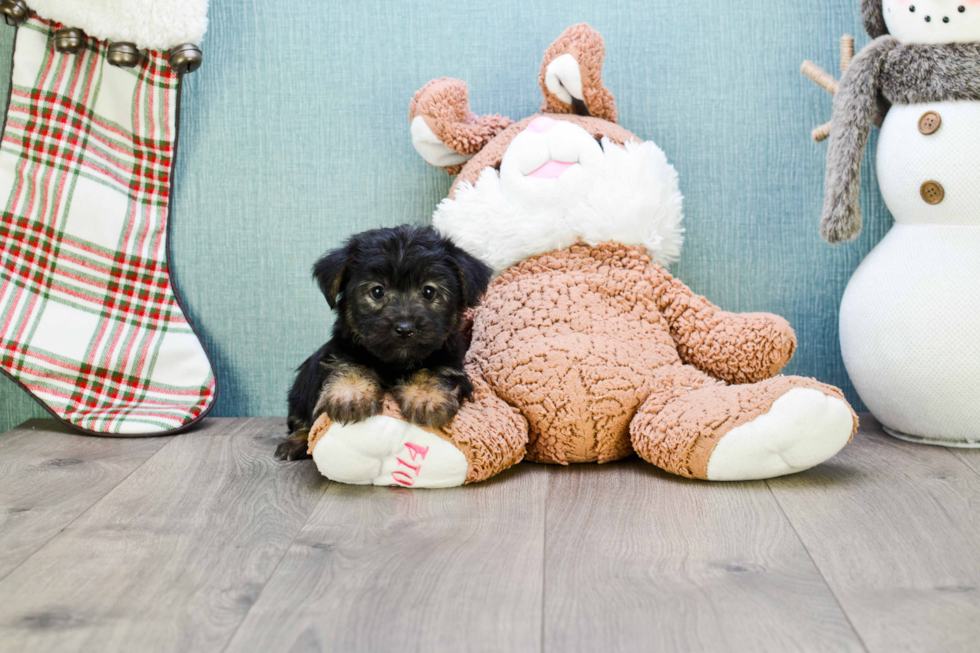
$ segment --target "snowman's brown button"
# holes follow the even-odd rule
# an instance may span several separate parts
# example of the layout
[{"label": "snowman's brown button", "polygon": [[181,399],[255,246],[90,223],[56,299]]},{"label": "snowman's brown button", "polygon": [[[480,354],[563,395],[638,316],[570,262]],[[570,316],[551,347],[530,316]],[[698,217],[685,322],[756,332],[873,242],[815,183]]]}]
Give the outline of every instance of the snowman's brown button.
[{"label": "snowman's brown button", "polygon": [[925,135],[931,135],[937,132],[941,126],[942,122],[941,115],[934,111],[929,111],[922,115],[919,121],[918,126],[920,132]]},{"label": "snowman's brown button", "polygon": [[920,192],[921,196],[926,203],[932,205],[938,205],[944,200],[945,194],[944,188],[939,182],[933,181],[926,181],[921,187]]}]

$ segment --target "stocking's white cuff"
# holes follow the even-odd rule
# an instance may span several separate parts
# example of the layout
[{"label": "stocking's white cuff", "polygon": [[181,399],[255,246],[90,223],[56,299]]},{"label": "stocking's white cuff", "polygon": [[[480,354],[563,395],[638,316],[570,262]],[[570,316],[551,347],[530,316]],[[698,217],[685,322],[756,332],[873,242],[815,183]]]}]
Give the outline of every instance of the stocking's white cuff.
[{"label": "stocking's white cuff", "polygon": [[28,6],[41,17],[61,23],[69,27],[83,29],[88,36],[112,42],[134,42],[140,49],[165,50],[184,43],[200,44],[207,29],[208,0],[27,0]]}]

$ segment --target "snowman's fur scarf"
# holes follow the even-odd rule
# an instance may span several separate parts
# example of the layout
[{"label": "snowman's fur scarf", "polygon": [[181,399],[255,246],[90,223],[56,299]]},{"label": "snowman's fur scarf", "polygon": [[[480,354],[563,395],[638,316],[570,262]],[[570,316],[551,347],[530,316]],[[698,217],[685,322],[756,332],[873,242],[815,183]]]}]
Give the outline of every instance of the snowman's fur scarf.
[{"label": "snowman's fur scarf", "polygon": [[41,17],[75,28],[80,28],[89,36],[102,40],[135,43],[137,47],[164,51],[184,43],[200,44],[208,25],[207,14],[209,0],[28,0],[29,7]]},{"label": "snowman's fur scarf", "polygon": [[888,33],[884,17],[882,0],[861,0],[861,9],[864,25],[867,32],[872,38],[877,38]]},{"label": "snowman's fur scarf", "polygon": [[534,255],[568,247],[579,241],[592,245],[608,241],[644,246],[653,260],[667,263],[677,260],[683,241],[683,197],[679,191],[677,171],[668,163],[663,152],[653,142],[627,143],[624,148],[603,139],[604,160],[594,171],[594,187],[585,200],[571,211],[530,214],[504,196],[497,170],[488,167],[481,174],[475,185],[463,182],[456,190],[455,196],[442,201],[434,213],[433,224],[440,232],[499,272]]},{"label": "snowman's fur scarf", "polygon": [[[861,217],[859,201],[860,174],[863,155],[872,127],[876,108],[897,104],[901,105],[958,100],[980,101],[980,43],[926,45],[920,44],[902,44],[887,34],[879,37],[858,54],[843,78],[835,100],[827,162],[824,208],[821,225],[821,233],[828,242],[835,243],[852,240],[861,232]],[[866,22],[868,3],[864,2]]]}]

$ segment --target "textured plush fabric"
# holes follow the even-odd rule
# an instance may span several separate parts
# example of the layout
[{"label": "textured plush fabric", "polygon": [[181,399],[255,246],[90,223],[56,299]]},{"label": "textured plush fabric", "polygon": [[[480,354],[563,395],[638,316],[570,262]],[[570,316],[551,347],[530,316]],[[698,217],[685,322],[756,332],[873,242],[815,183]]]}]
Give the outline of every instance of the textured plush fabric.
[{"label": "textured plush fabric", "polygon": [[[654,142],[629,142],[622,147],[605,138],[600,149],[589,133],[564,121],[555,121],[555,126],[543,136],[529,129],[512,146],[507,164],[499,170],[486,167],[475,185],[465,183],[456,189],[455,195],[440,203],[433,216],[433,224],[439,231],[451,235],[455,243],[499,272],[532,256],[583,242],[589,244],[611,241],[643,246],[651,257],[659,262],[670,263],[679,260],[684,239],[683,202],[677,172]],[[536,166],[542,146],[551,143],[570,149],[572,140],[585,149],[586,162],[577,166],[570,177],[548,182],[555,194],[541,200],[537,185],[527,185],[520,171],[523,161],[530,157]]]},{"label": "textured plush fabric", "polygon": [[[642,406],[630,429],[634,448],[642,458],[672,473],[692,478],[706,479],[710,456],[723,436],[769,411],[775,401],[794,388],[810,388],[832,397],[844,399],[840,390],[811,379],[782,376],[751,385],[720,386],[709,378],[683,367],[674,373],[663,373],[658,378],[660,386]],[[857,416],[852,414],[854,429],[851,437],[858,427]]]},{"label": "textured plush fabric", "polygon": [[824,210],[821,222],[821,233],[827,242],[836,243],[854,240],[860,232],[862,223],[859,199],[863,155],[873,124],[873,119],[878,103],[881,70],[889,51],[899,44],[892,36],[882,36],[858,54],[842,80],[835,99],[827,161]]},{"label": "textured plush fabric", "polygon": [[747,314],[733,314],[715,307],[703,297],[694,295],[687,286],[673,278],[658,265],[653,267],[650,273],[656,284],[657,307],[666,319],[682,360],[710,374],[714,377],[730,383],[751,383],[769,378],[779,373],[791,359],[796,348],[796,335],[786,320],[778,316],[763,313]]},{"label": "textured plush fabric", "polygon": [[883,14],[882,0],[861,0],[861,12],[866,32],[873,38],[877,38],[888,33]]},{"label": "textured plush fabric", "polygon": [[[499,168],[504,154],[513,139],[540,115],[536,114],[519,121],[504,130],[457,172],[457,176],[450,190],[449,197],[453,197],[460,184],[467,182],[474,185],[487,167]],[[555,113],[554,118],[571,122],[581,127],[597,138],[605,137],[618,144],[623,144],[629,141],[638,141],[637,137],[627,130],[615,124],[595,118]]]},{"label": "textured plush fabric", "polygon": [[[604,137],[598,145],[594,133],[556,113],[523,121],[499,134],[485,146],[500,166],[484,165],[475,184],[465,180],[436,210],[432,223],[441,232],[501,273],[473,312],[467,368],[528,421],[527,457],[532,461],[561,464],[612,461],[638,451],[650,461],[681,474],[707,479],[710,466],[718,479],[757,479],[802,470],[833,456],[854,432],[853,412],[846,402],[817,390],[813,381],[786,377],[782,383],[740,387],[737,392],[717,387],[726,382],[749,384],[770,379],[786,365],[796,347],[795,334],[784,319],[766,314],[736,315],[717,309],[650,260],[680,253],[683,205],[676,171],[656,144],[623,133],[622,145]],[[546,103],[563,98],[573,103],[591,92],[613,98],[595,71],[606,53],[601,37],[585,25],[568,28],[547,51],[542,68]],[[649,399],[651,414],[671,407],[696,388],[703,389],[693,406],[708,417],[687,419],[682,409],[673,426],[674,437],[658,438],[656,426],[629,433],[639,407]],[[430,134],[415,131],[419,118],[413,116],[413,139],[422,158],[438,163],[442,154]],[[730,395],[739,400],[726,406],[716,425],[714,404]],[[585,123],[596,130],[615,129],[615,124],[592,117]],[[723,436],[744,425],[749,435],[730,443]],[[795,466],[779,456],[802,444]],[[725,442],[727,454],[714,462],[711,451]],[[806,393],[791,401],[779,401],[796,389]],[[778,402],[784,413],[767,412]]]},{"label": "textured plush fabric", "polygon": [[[500,400],[471,367],[470,376],[474,383],[474,391],[472,399],[464,404],[454,420],[444,431],[423,427],[418,427],[448,441],[462,451],[468,463],[466,484],[483,481],[507,469],[523,459],[527,440],[527,423],[517,410]],[[311,454],[319,441],[326,436],[333,424],[325,413],[318,420],[310,431],[309,450]],[[385,401],[382,415],[402,419],[401,414],[394,399],[389,395]]]},{"label": "textured plush fabric", "polygon": [[681,362],[676,347],[658,311],[654,281],[648,276],[649,260],[641,250],[608,243],[594,248],[578,247],[534,257],[506,271],[490,287],[481,306],[474,313],[473,337],[468,359],[503,400],[519,408],[530,424],[528,459],[533,461],[567,463],[596,461],[607,462],[629,455],[628,425],[635,411],[650,392],[650,375],[660,367]]},{"label": "textured plush fabric", "polygon": [[602,37],[588,25],[580,24],[567,29],[561,37],[552,44],[545,53],[539,78],[539,82],[544,96],[544,102],[541,109],[542,113],[575,113],[574,106],[561,100],[547,88],[545,79],[548,65],[555,59],[565,54],[571,54],[578,64],[581,72],[584,104],[590,116],[615,123],[618,115],[614,98],[612,94],[602,81],[602,67],[605,56],[605,47]]},{"label": "textured plush fabric", "polygon": [[[607,243],[596,246],[577,246],[534,257],[505,271],[491,286],[482,305],[470,312],[472,342],[467,358],[467,370],[477,390],[445,432],[423,429],[453,444],[468,461],[467,483],[482,481],[522,460],[562,464],[613,461],[635,453],[674,474],[706,480],[712,452],[725,435],[767,413],[776,401],[794,389],[811,389],[836,399],[844,399],[841,391],[806,378],[775,376],[790,357],[796,340],[783,319],[763,314],[743,316],[723,312],[693,293],[647,257],[640,248]],[[324,437],[338,437],[341,432],[324,414],[311,429],[309,450],[313,455]],[[337,467],[339,479],[362,481],[363,472]],[[395,402],[388,397],[382,415],[402,419]],[[384,457],[363,459],[373,477],[375,465],[385,466]],[[762,382],[729,386],[718,377]],[[852,411],[853,430],[846,427],[838,434],[846,440],[858,427]],[[799,428],[792,418],[785,428]]]},{"label": "textured plush fabric", "polygon": [[[463,81],[444,79],[432,81],[417,92],[410,103],[410,121],[417,116],[422,116],[428,126],[439,139],[457,153],[467,155],[472,155],[478,152],[501,131],[514,122],[497,114],[478,116],[470,111],[467,86]],[[454,167],[449,167],[450,175],[459,171]]]},{"label": "textured plush fabric", "polygon": [[[810,59],[830,70],[837,65],[840,34],[858,34],[858,47],[865,43],[858,2],[621,0],[615,3],[590,0],[502,1],[469,12],[443,0],[297,0],[248,3],[224,0],[211,3],[202,69],[185,78],[173,200],[171,256],[184,303],[213,356],[221,390],[214,416],[286,416],[285,398],[295,367],[327,338],[332,317],[308,274],[312,261],[352,233],[376,227],[427,221],[454,181],[442,171],[422,164],[406,134],[407,102],[427,81],[445,76],[467,80],[472,111],[520,118],[539,111],[543,95],[536,78],[544,51],[565,27],[586,19],[608,42],[602,82],[617,94],[619,122],[661,146],[679,172],[688,215],[684,256],[670,271],[717,304],[733,311],[764,310],[787,317],[803,344],[786,370],[847,388],[849,400],[858,401],[841,361],[835,316],[848,277],[892,223],[878,192],[871,152],[864,168],[864,227],[859,240],[842,248],[828,248],[815,229],[822,207],[826,146],[809,141],[810,128],[830,119],[830,98],[797,72],[800,60]],[[11,382],[0,378],[0,432],[45,412]],[[0,25],[0,75],[8,76],[14,29]]]},{"label": "textured plush fabric", "polygon": [[31,9],[44,18],[62,23],[70,27],[83,29],[87,35],[103,40],[133,42],[140,48],[167,50],[175,46],[187,43],[200,44],[208,27],[208,0],[30,0],[27,4]]},{"label": "textured plush fabric", "polygon": [[980,101],[980,43],[931,45],[901,44],[893,37],[886,35],[878,38],[858,54],[842,80],[835,101],[827,163],[824,210],[821,223],[821,231],[825,239],[832,243],[854,240],[860,232],[862,222],[859,197],[862,160],[880,97],[889,103],[902,105],[955,100]]},{"label": "textured plush fabric", "polygon": [[880,92],[890,104],[916,104],[930,102],[967,100],[980,102],[980,43],[930,45],[912,44],[897,44],[887,54],[880,70]]},{"label": "textured plush fabric", "polygon": [[[778,373],[791,357],[796,341],[785,319],[762,314],[743,316],[724,312],[692,292],[651,261],[640,248],[608,243],[593,247],[579,246],[534,257],[504,272],[489,289],[482,305],[473,311],[473,333],[468,363],[506,403],[518,408],[529,424],[527,460],[550,463],[609,462],[627,456],[636,448],[644,458],[674,473],[705,478],[708,456],[721,435],[765,412],[773,401],[793,387],[825,388],[809,379],[782,377],[780,383],[741,386],[737,392],[723,389],[724,379],[743,383],[764,380]],[[696,419],[687,420],[684,410],[674,413],[671,437],[658,437],[660,426],[649,425],[654,416],[675,400],[699,388],[723,388],[703,391],[693,403],[717,418],[710,429]],[[631,434],[630,424],[645,401],[643,419]],[[723,410],[712,407],[719,402],[725,403]],[[835,388],[826,391],[842,398]]]}]

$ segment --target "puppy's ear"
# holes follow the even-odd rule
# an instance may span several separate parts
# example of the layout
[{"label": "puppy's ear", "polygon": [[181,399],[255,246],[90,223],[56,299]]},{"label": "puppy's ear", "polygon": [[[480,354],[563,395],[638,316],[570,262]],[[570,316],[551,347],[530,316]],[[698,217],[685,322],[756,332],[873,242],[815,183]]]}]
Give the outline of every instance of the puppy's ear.
[{"label": "puppy's ear", "polygon": [[458,247],[454,246],[452,256],[458,271],[461,284],[463,300],[466,308],[472,308],[478,305],[490,282],[492,275],[492,269],[484,263]]},{"label": "puppy's ear", "polygon": [[353,247],[349,244],[342,248],[331,251],[319,259],[313,266],[312,275],[326,299],[331,309],[336,308],[338,298],[346,283],[346,276],[353,257]]}]

